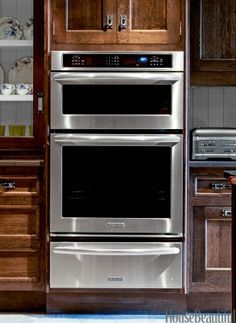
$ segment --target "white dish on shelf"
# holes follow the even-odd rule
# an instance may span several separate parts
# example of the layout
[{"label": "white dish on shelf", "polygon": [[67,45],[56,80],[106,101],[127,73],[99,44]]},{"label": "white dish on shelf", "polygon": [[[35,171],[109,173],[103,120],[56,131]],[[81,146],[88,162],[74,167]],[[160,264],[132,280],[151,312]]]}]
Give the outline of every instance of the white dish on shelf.
[{"label": "white dish on shelf", "polygon": [[23,57],[18,59],[12,67],[9,72],[8,79],[9,83],[15,84],[20,83],[34,84],[33,83],[33,59],[34,58],[26,56],[28,57]]},{"label": "white dish on shelf", "polygon": [[4,17],[0,18],[0,39],[11,40],[17,39],[21,39],[23,34],[23,30],[21,25],[19,21],[15,18],[11,17]]},{"label": "white dish on shelf", "polygon": [[33,38],[33,18],[30,18],[25,24],[23,28],[23,33],[26,40],[32,40]]},{"label": "white dish on shelf", "polygon": [[0,65],[0,84],[4,83],[4,73],[2,68]]}]

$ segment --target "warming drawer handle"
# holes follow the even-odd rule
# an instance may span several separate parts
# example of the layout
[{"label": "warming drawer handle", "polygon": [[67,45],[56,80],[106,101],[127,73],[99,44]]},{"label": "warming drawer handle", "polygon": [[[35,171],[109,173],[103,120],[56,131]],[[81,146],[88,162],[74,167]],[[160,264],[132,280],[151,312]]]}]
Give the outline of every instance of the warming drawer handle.
[{"label": "warming drawer handle", "polygon": [[140,135],[132,135],[126,134],[118,135],[84,134],[65,134],[61,135],[59,134],[54,136],[54,142],[59,144],[78,145],[115,145],[119,146],[126,145],[134,145],[143,146],[147,145],[158,146],[173,146],[180,142],[180,137],[176,135],[168,134],[170,135],[152,135],[148,134]]},{"label": "warming drawer handle", "polygon": [[84,255],[91,255],[116,256],[121,255],[119,256],[132,255],[139,255],[143,256],[147,255],[153,255],[157,256],[162,255],[176,255],[180,253],[180,249],[176,247],[167,247],[151,249],[150,248],[144,249],[143,248],[137,249],[139,248],[133,249],[109,249],[87,248],[78,248],[60,246],[54,248],[53,251],[54,254],[63,254]]}]

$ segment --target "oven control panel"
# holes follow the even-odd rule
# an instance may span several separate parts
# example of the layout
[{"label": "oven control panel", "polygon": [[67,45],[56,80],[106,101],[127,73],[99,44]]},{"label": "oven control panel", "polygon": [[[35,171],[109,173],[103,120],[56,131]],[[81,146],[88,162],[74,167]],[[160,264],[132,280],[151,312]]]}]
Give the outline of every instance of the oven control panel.
[{"label": "oven control panel", "polygon": [[65,53],[67,54],[63,54],[63,67],[82,67],[87,68],[96,67],[114,68],[118,67],[137,68],[141,67],[150,68],[172,68],[172,54],[159,54],[155,55],[151,54],[75,54],[69,54]]}]

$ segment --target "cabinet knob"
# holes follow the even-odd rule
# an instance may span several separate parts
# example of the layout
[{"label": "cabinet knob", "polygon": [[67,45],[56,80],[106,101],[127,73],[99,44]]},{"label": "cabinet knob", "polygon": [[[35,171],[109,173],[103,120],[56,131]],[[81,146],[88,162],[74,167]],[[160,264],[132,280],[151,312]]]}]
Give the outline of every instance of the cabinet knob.
[{"label": "cabinet knob", "polygon": [[128,20],[127,15],[121,15],[120,17],[120,21],[119,30],[126,29],[127,29],[128,24]]},{"label": "cabinet knob", "polygon": [[8,181],[6,182],[2,182],[0,183],[0,187],[4,189],[5,190],[15,189],[16,187],[16,182],[12,181]]},{"label": "cabinet knob", "polygon": [[222,212],[222,216],[227,218],[228,217],[232,217],[232,211],[227,209],[223,209]]},{"label": "cabinet knob", "polygon": [[106,18],[106,22],[104,28],[105,30],[112,29],[113,27],[113,23],[114,19],[113,15],[107,15]]}]

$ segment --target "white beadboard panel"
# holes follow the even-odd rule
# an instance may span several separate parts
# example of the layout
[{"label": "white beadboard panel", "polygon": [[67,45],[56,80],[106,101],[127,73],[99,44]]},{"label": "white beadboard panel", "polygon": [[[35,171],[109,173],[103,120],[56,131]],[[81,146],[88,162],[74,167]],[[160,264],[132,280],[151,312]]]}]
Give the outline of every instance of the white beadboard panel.
[{"label": "white beadboard panel", "polygon": [[16,107],[15,103],[11,102],[1,102],[0,105],[0,124],[6,126],[5,132],[5,136],[9,136],[9,132],[8,125],[12,124],[16,124]]},{"label": "white beadboard panel", "polygon": [[236,128],[236,87],[225,87],[224,90],[224,127],[229,127]]},{"label": "white beadboard panel", "polygon": [[218,127],[224,127],[224,117],[223,108],[224,104],[223,100],[224,96],[224,88],[222,87],[209,87],[209,122],[208,126],[211,128]]},{"label": "white beadboard panel", "polygon": [[209,108],[208,110],[209,104],[209,89],[206,87],[193,87],[191,93],[192,97],[191,99],[192,105],[191,110],[192,110],[190,115],[192,119],[190,125],[191,123],[192,128],[207,127],[208,127],[209,122],[208,117],[209,119]]},{"label": "white beadboard panel", "polygon": [[32,112],[33,110],[32,106],[32,102],[19,102],[17,103],[16,116],[16,124],[32,125],[33,121],[33,116]]},{"label": "white beadboard panel", "polygon": [[212,128],[215,127],[221,127],[228,128],[226,127],[236,128],[236,87],[191,87],[190,114],[190,129],[202,127]]}]

